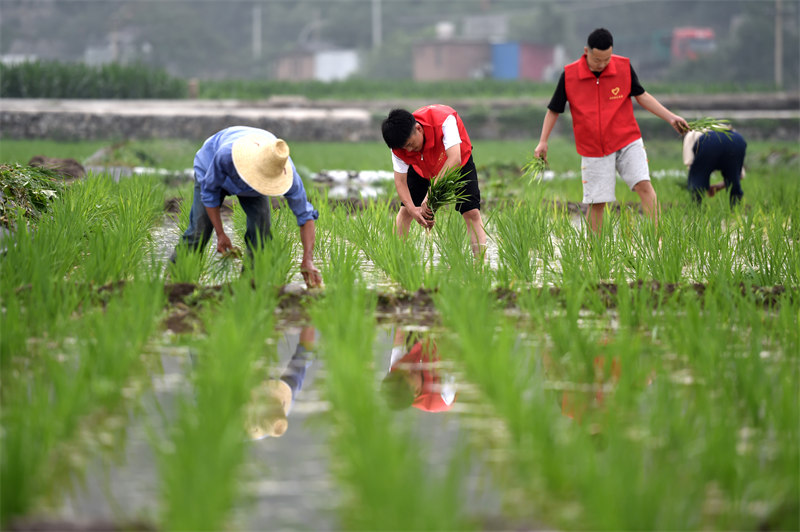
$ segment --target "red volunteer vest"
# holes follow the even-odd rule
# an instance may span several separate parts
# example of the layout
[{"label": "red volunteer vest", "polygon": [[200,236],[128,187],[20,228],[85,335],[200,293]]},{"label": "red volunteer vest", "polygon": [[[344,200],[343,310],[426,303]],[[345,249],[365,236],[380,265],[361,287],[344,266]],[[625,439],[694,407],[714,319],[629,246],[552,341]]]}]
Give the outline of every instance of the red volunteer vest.
[{"label": "red volunteer vest", "polygon": [[397,157],[414,168],[417,173],[424,178],[429,180],[438,174],[444,165],[446,157],[443,141],[442,125],[449,116],[454,115],[461,140],[460,148],[461,152],[461,165],[467,164],[472,151],[471,142],[462,121],[455,110],[449,106],[438,104],[433,104],[421,108],[412,113],[416,120],[423,127],[424,143],[422,152],[413,152],[402,149],[391,150]]},{"label": "red volunteer vest", "polygon": [[589,69],[585,55],[565,68],[565,87],[573,123],[573,129],[577,152],[584,157],[602,157],[615,152],[641,137],[640,131],[634,116],[630,92],[631,80],[629,59],[621,56],[613,55],[609,64],[597,78]]}]

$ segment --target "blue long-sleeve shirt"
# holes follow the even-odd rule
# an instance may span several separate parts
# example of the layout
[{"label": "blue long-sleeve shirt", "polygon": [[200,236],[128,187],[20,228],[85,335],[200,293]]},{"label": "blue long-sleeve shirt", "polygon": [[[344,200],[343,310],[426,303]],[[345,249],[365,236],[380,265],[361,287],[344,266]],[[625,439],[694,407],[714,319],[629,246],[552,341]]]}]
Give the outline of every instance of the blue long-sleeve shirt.
[{"label": "blue long-sleeve shirt", "polygon": [[[225,195],[252,197],[262,195],[250,187],[239,175],[235,168],[232,157],[232,146],[237,139],[255,133],[274,139],[275,135],[265,130],[244,126],[233,126],[220,131],[206,140],[196,155],[194,161],[195,178],[200,186],[202,203],[207,207],[219,207]],[[284,196],[297,221],[299,227],[311,219],[317,220],[319,213],[308,200],[304,186],[293,162],[290,158],[293,175],[293,183]]]}]

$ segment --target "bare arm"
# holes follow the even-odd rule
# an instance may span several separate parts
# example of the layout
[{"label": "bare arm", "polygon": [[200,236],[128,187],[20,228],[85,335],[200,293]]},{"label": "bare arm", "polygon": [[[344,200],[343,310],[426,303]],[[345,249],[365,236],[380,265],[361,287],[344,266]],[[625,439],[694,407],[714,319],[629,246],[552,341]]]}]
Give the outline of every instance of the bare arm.
[{"label": "bare arm", "polygon": [[559,117],[560,114],[548,109],[544,118],[539,142],[534,151],[534,156],[543,158],[546,162],[546,157],[548,149],[548,143],[549,137],[552,132]]},{"label": "bare arm", "polygon": [[442,168],[439,173],[434,179],[439,179],[437,178],[448,171],[451,168],[458,166],[461,166],[461,144],[455,144],[447,149],[445,153],[446,153],[447,158]]},{"label": "bare arm", "polygon": [[223,253],[233,247],[231,242],[224,230],[220,212],[220,207],[205,207],[207,213],[214,228],[217,238],[217,250],[219,253]]},{"label": "bare arm", "polygon": [[432,221],[426,217],[427,208],[418,207],[414,205],[408,186],[407,179],[407,173],[400,173],[396,171],[394,173],[394,179],[397,192],[400,199],[404,206],[414,219],[421,225],[426,228],[430,227]]},{"label": "bare arm", "polygon": [[320,286],[322,282],[320,271],[314,266],[313,259],[313,252],[315,241],[315,223],[313,219],[309,219],[304,225],[300,226],[300,236],[303,249],[303,254],[300,267],[301,272],[308,288]]},{"label": "bare arm", "polygon": [[689,129],[688,125],[685,119],[680,116],[673,113],[665,107],[654,97],[645,91],[643,94],[635,97],[637,101],[643,108],[669,123],[678,133],[682,134]]}]

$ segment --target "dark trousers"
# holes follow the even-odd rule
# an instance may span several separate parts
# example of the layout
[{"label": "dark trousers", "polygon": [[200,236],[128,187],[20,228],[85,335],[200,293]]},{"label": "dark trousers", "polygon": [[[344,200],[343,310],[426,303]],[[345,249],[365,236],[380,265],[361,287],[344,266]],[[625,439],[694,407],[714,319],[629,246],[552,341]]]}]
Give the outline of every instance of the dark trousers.
[{"label": "dark trousers", "polygon": [[726,187],[729,191],[731,205],[735,205],[743,196],[741,185],[741,175],[746,148],[746,143],[744,139],[738,132],[732,131],[726,133],[710,131],[704,134],[696,143],[694,147],[695,153],[694,161],[690,167],[688,177],[688,188],[693,194],[696,201],[700,202],[704,193],[709,189],[711,173],[716,170],[721,170]]},{"label": "dark trousers", "polygon": [[[262,246],[264,239],[271,237],[271,215],[269,198],[265,196],[237,196],[247,219],[245,237],[248,252],[252,253],[252,249]],[[194,250],[203,250],[209,241],[214,228],[202,202],[199,182],[195,181],[192,206],[190,213],[189,225],[183,234],[179,245],[185,245]],[[225,191],[221,191],[220,202],[228,195]],[[174,251],[172,258],[173,262],[176,255]]]}]

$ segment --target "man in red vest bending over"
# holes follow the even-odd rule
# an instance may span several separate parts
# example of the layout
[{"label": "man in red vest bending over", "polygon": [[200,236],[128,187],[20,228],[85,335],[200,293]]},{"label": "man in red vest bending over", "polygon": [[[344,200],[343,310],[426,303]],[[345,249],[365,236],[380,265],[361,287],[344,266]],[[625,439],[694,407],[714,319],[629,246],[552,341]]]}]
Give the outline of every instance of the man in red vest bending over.
[{"label": "man in red vest bending over", "polygon": [[382,123],[383,138],[391,150],[396,188],[402,204],[396,219],[396,229],[401,236],[407,234],[412,220],[429,229],[434,223],[433,214],[427,204],[427,194],[431,180],[442,174],[452,167],[462,166],[462,180],[466,182],[463,191],[468,197],[462,202],[455,205],[466,224],[474,257],[482,257],[486,248],[486,237],[480,211],[480,193],[470,139],[460,117],[453,108],[443,105],[435,104],[423,107],[411,113],[403,109],[393,109]]},{"label": "man in red vest bending over", "polygon": [[617,171],[626,184],[640,196],[644,212],[657,224],[658,218],[657,196],[650,182],[649,169],[640,131],[633,112],[632,97],[645,109],[667,122],[680,134],[689,129],[686,120],[668,110],[641,86],[628,58],[613,54],[613,37],[607,29],[600,28],[593,31],[589,36],[581,58],[565,67],[544,119],[540,140],[534,151],[534,156],[546,158],[549,137],[559,116],[569,101],[577,152],[582,156],[583,202],[589,204],[587,218],[592,231],[600,232],[605,204],[615,201],[615,176]]}]

